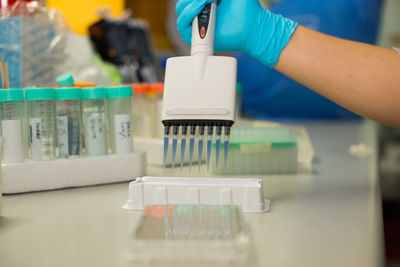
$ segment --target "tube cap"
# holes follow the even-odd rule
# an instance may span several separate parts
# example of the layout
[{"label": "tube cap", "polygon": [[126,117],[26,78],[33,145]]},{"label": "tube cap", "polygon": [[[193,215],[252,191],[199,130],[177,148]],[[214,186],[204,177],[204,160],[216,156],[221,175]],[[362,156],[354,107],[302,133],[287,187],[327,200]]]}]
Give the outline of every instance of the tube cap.
[{"label": "tube cap", "polygon": [[151,93],[158,94],[163,94],[164,88],[164,84],[162,83],[153,83],[155,84],[151,84]]},{"label": "tube cap", "polygon": [[110,98],[121,98],[132,97],[133,93],[132,92],[132,88],[129,86],[125,86],[121,85],[123,86],[109,87],[106,88],[107,92],[107,97]]},{"label": "tube cap", "polygon": [[79,88],[57,88],[59,89],[55,89],[56,95],[56,99],[59,100],[65,100],[80,99],[81,97],[81,89]]},{"label": "tube cap", "polygon": [[20,101],[24,101],[24,93],[23,89],[11,88],[13,89],[1,89],[0,92],[0,102],[9,102]]},{"label": "tube cap", "polygon": [[132,84],[133,92],[135,94],[143,94],[148,93],[151,89],[149,84],[141,83],[135,83],[137,84]]},{"label": "tube cap", "polygon": [[25,94],[26,100],[51,100],[55,99],[55,90],[52,88],[29,88],[25,89]]},{"label": "tube cap", "polygon": [[98,99],[102,99],[107,97],[106,90],[104,87],[90,87],[86,88],[82,88],[81,91],[81,99],[85,100]]},{"label": "tube cap", "polygon": [[82,88],[91,87],[95,87],[96,85],[95,83],[89,82],[81,82],[77,81],[79,82],[74,82],[74,86]]},{"label": "tube cap", "polygon": [[74,85],[74,81],[73,77],[70,73],[66,73],[57,77],[56,81],[59,86],[62,87],[67,87],[72,86]]}]

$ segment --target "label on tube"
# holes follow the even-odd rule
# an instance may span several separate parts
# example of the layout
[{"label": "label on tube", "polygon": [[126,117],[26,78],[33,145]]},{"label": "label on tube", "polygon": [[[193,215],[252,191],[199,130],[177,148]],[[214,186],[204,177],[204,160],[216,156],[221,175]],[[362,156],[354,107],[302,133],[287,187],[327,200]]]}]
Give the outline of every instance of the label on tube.
[{"label": "label on tube", "polygon": [[30,118],[29,121],[30,141],[31,159],[34,160],[42,160],[42,122],[41,118]]},{"label": "label on tube", "polygon": [[9,163],[22,162],[24,159],[24,148],[22,136],[22,125],[21,120],[3,120],[1,124],[2,128],[3,148],[3,159],[4,163]]},{"label": "label on tube", "polygon": [[132,147],[131,126],[131,116],[128,114],[119,114],[114,116],[115,142],[115,153],[118,154],[127,154],[132,152]]},{"label": "label on tube", "polygon": [[105,116],[104,113],[93,113],[86,118],[86,124],[87,144],[88,156],[99,156],[106,155],[107,152],[106,141]]},{"label": "label on tube", "polygon": [[57,119],[57,133],[58,131],[57,139],[59,152],[59,156],[62,158],[68,158],[69,153],[68,148],[69,150],[68,121],[68,116],[64,115],[65,116],[58,116]]}]

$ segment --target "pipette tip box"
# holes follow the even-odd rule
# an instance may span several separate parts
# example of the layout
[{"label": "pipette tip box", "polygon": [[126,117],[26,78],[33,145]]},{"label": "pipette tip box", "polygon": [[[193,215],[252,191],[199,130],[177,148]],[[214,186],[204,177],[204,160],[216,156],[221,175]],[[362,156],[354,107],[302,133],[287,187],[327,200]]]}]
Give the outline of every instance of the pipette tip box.
[{"label": "pipette tip box", "polygon": [[244,178],[207,178],[161,177],[143,177],[137,179],[129,184],[128,200],[123,206],[124,209],[135,210],[143,210],[147,205],[162,204],[167,205],[180,204],[225,205],[237,205],[241,207],[244,212],[253,212],[257,213],[269,211],[270,201],[264,198],[262,183],[262,179]]},{"label": "pipette tip box", "polygon": [[[211,169],[212,173],[219,174],[232,174],[236,175],[245,174],[291,174],[297,172],[298,158],[298,138],[289,128],[281,127],[273,128],[240,127],[232,129],[229,147],[229,153],[226,168],[221,164],[217,167],[214,159]],[[216,145],[214,140],[213,147],[215,151]]]},{"label": "pipette tip box", "polygon": [[110,155],[98,157],[91,157],[72,159],[63,159],[48,161],[32,161],[28,162],[2,165],[3,194],[8,194],[28,192],[47,190],[103,184],[128,181],[145,175],[147,170],[145,153],[141,152],[134,152],[134,153],[123,155]]}]

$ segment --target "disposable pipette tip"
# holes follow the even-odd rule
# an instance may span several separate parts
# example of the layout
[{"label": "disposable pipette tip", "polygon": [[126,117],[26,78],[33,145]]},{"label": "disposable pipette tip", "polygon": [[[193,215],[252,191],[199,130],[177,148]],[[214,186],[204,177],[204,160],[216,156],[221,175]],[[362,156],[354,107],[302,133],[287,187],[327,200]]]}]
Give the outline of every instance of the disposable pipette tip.
[{"label": "disposable pipette tip", "polygon": [[181,171],[182,173],[184,158],[185,152],[186,142],[186,138],[184,137],[182,137],[181,142]]},{"label": "disposable pipette tip", "polygon": [[224,162],[225,160],[224,164],[225,162],[224,170],[226,170],[227,166],[228,157],[229,145],[229,140],[225,140],[224,143]]},{"label": "disposable pipette tip", "polygon": [[210,161],[211,157],[212,144],[212,140],[214,128],[213,126],[208,126],[208,130],[207,147],[207,172],[209,172]]},{"label": "disposable pipette tip", "polygon": [[219,160],[220,148],[221,142],[220,137],[221,136],[217,137],[216,142],[216,170],[218,170]]},{"label": "disposable pipette tip", "polygon": [[217,126],[216,129],[216,170],[218,170],[219,159],[220,149],[221,140],[222,128],[221,126]]},{"label": "disposable pipette tip", "polygon": [[175,125],[174,127],[173,125],[173,133],[172,156],[172,168],[174,168],[176,155],[177,146],[179,130],[179,126]]},{"label": "disposable pipette tip", "polygon": [[177,137],[174,137],[173,140],[172,155],[172,168],[174,168],[175,160],[176,156],[177,144],[178,140]]},{"label": "disposable pipette tip", "polygon": [[224,170],[225,172],[227,168],[228,155],[229,149],[229,144],[230,134],[231,128],[229,127],[225,127],[225,133],[224,131],[225,136],[224,143],[224,158],[225,163]]},{"label": "disposable pipette tip", "polygon": [[203,141],[203,140],[201,136],[198,142],[198,168],[200,172],[201,163],[202,159]]},{"label": "disposable pipette tip", "polygon": [[212,136],[209,136],[207,142],[207,172],[209,172],[210,161],[211,157],[212,143]]},{"label": "disposable pipette tip", "polygon": [[193,156],[194,151],[195,139],[196,138],[192,137],[190,139],[190,148],[189,163],[189,170],[191,171]]},{"label": "disposable pipette tip", "polygon": [[168,150],[169,141],[169,137],[167,136],[165,136],[164,139],[164,148],[163,163],[163,167],[165,170],[166,166],[166,162]]}]

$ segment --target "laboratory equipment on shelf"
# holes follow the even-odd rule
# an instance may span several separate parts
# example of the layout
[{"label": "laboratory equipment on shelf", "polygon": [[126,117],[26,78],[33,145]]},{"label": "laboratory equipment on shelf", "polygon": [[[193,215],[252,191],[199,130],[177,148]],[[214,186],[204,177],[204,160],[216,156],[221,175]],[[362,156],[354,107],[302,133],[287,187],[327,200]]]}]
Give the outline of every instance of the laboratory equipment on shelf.
[{"label": "laboratory equipment on shelf", "polygon": [[[227,166],[223,169],[219,167],[217,163],[212,166],[212,172],[218,174],[281,174],[289,174],[296,173],[298,161],[297,136],[291,132],[290,128],[280,127],[256,127],[238,128],[234,127],[232,131],[229,147],[229,159],[227,159]],[[213,147],[223,146],[220,143],[214,142]]]},{"label": "laboratory equipment on shelf", "polygon": [[239,207],[234,205],[151,205],[146,207],[138,224],[131,236],[131,250],[133,262],[146,266],[172,266],[176,267],[185,266],[231,267],[248,266],[255,266],[256,262],[254,255],[254,246],[248,230],[244,222],[242,213]]},{"label": "laboratory equipment on shelf", "polygon": [[215,129],[217,141],[222,139],[222,128],[224,128],[224,143],[228,148],[231,125],[233,125],[235,118],[236,88],[236,77],[237,63],[235,58],[229,57],[213,56],[216,7],[216,3],[214,2],[205,6],[201,13],[193,20],[192,29],[191,56],[169,58],[167,61],[165,77],[162,116],[161,120],[165,127],[164,138],[164,163],[166,160],[172,127],[172,159],[174,167],[178,138],[181,133],[181,144],[186,143],[186,138],[190,134],[189,157],[192,158],[196,131],[198,131],[199,162],[201,162],[204,140],[206,134],[207,154],[207,168],[209,170],[213,136]]},{"label": "laboratory equipment on shelf", "polygon": [[23,89],[2,89],[0,92],[0,108],[1,130],[2,163],[9,163],[24,162],[26,151],[25,125],[24,127],[25,117],[25,112],[24,93]]},{"label": "laboratory equipment on shelf", "polygon": [[56,95],[56,109],[57,131],[57,139],[58,157],[60,158],[79,157],[81,153],[82,147],[81,106],[81,88],[61,88],[55,89]]},{"label": "laboratory equipment on shelf", "polygon": [[55,109],[55,90],[52,88],[30,88],[25,90],[25,97],[27,101],[28,109],[29,140],[30,158],[35,161],[50,160],[55,159],[56,143],[56,132]]},{"label": "laboratory equipment on shelf", "polygon": [[134,124],[133,125],[133,132],[134,136],[145,137],[151,137],[151,123],[150,112],[151,106],[148,98],[148,94],[151,88],[149,84],[141,83],[132,84],[133,91],[132,104],[132,112]]},{"label": "laboratory equipment on shelf", "polygon": [[126,154],[131,153],[133,149],[132,138],[132,125],[131,104],[132,90],[131,86],[117,86],[115,87],[110,87],[106,88],[107,91],[108,105],[109,123],[111,147],[113,153],[118,154]]},{"label": "laboratory equipment on shelf", "polygon": [[85,152],[87,156],[102,156],[107,154],[108,150],[107,133],[108,129],[107,128],[108,126],[106,112],[106,105],[105,103],[107,95],[106,94],[106,89],[102,87],[91,87],[87,88],[82,88],[82,114],[84,128]]}]

